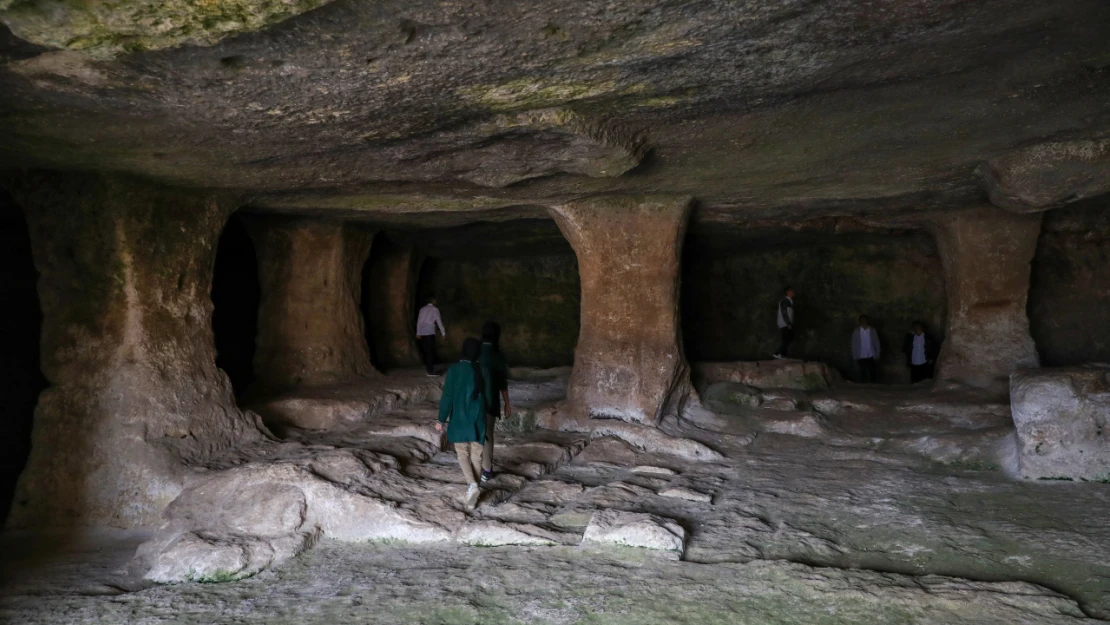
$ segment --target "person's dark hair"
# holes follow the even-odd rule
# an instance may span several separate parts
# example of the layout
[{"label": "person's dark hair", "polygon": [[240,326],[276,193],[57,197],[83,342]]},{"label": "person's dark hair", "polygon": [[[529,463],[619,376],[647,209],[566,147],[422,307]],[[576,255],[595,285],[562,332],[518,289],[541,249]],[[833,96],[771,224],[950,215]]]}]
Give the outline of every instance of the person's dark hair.
[{"label": "person's dark hair", "polygon": [[484,381],[478,361],[481,351],[481,343],[477,338],[469,337],[463,342],[463,358],[471,364],[473,375],[474,389],[470,398],[475,400],[484,389]]},{"label": "person's dark hair", "polygon": [[860,315],[858,319],[861,323],[862,322],[865,320],[869,321],[869,319],[867,315]]},{"label": "person's dark hair", "polygon": [[429,303],[428,304],[436,302],[436,298],[435,294],[428,294],[425,298],[425,303]]},{"label": "person's dark hair", "polygon": [[499,341],[501,333],[501,327],[497,322],[491,321],[486,321],[482,328],[482,339],[483,341],[491,344],[495,352],[500,352]]},{"label": "person's dark hair", "polygon": [[926,328],[926,327],[924,323],[920,321],[914,321],[912,324],[911,328],[915,328],[920,327],[923,332]]},{"label": "person's dark hair", "polygon": [[793,290],[793,289],[792,285],[788,285],[783,288],[783,294],[786,295],[789,291]]}]

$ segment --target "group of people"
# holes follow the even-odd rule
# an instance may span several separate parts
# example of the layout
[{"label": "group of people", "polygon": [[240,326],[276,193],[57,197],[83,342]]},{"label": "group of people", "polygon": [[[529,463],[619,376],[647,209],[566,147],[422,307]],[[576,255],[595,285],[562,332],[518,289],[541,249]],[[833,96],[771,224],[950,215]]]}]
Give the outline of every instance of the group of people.
[{"label": "group of people", "polygon": [[[502,414],[500,402],[504,401],[504,417],[511,417],[511,406],[508,393],[508,367],[506,359],[500,348],[500,324],[488,320],[483,326],[480,339],[471,337],[463,340],[461,360],[447,368],[435,429],[442,434],[445,429],[447,442],[453,446],[467,486],[465,501],[469,509],[476,508],[480,495],[480,485],[492,478],[495,424]],[[417,338],[427,375],[435,376],[435,329],[447,336],[433,296],[418,314]]]},{"label": "group of people", "polygon": [[[927,333],[924,323],[915,320],[910,331],[904,338],[902,347],[910,372],[911,384],[933,377],[934,364],[939,352],[939,345],[935,339]],[[881,354],[881,345],[878,333],[870,324],[867,315],[860,315],[858,327],[852,332],[850,346],[852,357],[858,366],[860,383],[869,383],[876,382],[878,378],[878,364]],[[788,285],[784,290],[784,297],[779,301],[777,309],[777,322],[781,338],[780,347],[772,356],[777,359],[788,357],[788,351],[794,339],[794,289]]]}]

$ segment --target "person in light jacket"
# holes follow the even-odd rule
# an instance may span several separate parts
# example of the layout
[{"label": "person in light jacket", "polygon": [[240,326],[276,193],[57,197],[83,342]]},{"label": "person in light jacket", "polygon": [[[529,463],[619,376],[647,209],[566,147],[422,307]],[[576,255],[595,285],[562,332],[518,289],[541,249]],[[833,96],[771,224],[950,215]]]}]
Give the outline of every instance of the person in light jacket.
[{"label": "person in light jacket", "polygon": [[861,383],[877,382],[878,372],[877,364],[881,354],[881,348],[878,334],[874,327],[871,327],[867,316],[862,314],[859,318],[859,325],[853,332],[851,339],[851,349],[853,358],[859,367]]},{"label": "person in light jacket", "polygon": [[416,336],[420,350],[420,355],[428,376],[435,376],[436,357],[435,338],[436,328],[438,328],[442,336],[446,337],[445,329],[441,317],[440,312],[436,306],[436,300],[435,296],[429,296],[426,305],[421,308],[418,315]]}]

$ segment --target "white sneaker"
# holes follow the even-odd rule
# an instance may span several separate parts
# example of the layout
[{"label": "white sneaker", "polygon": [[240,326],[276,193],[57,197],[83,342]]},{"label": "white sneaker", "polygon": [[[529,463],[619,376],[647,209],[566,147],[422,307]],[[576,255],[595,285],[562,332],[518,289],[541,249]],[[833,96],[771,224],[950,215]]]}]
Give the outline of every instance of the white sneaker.
[{"label": "white sneaker", "polygon": [[782,355],[777,353],[772,355],[774,359],[781,359],[786,358]]},{"label": "white sneaker", "polygon": [[479,486],[475,483],[471,483],[468,488],[467,492],[466,501],[467,508],[471,510],[475,509],[479,499],[480,491]]}]

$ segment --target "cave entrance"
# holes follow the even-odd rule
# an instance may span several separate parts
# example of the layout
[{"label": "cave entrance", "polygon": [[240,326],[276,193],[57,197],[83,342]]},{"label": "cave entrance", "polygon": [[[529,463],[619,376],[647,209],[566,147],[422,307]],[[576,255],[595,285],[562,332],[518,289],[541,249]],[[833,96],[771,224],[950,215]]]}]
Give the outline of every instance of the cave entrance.
[{"label": "cave entrance", "polygon": [[0,190],[0,248],[4,257],[0,267],[0,297],[7,331],[4,346],[0,351],[0,395],[3,399],[5,436],[0,438],[0,523],[8,516],[17,480],[25,465],[30,451],[33,418],[39,395],[48,385],[40,366],[40,342],[43,317],[36,288],[38,275],[33,262],[28,225],[21,210],[6,192]]},{"label": "cave entrance", "polygon": [[[552,219],[520,219],[506,222],[483,222],[445,228],[392,230],[378,235],[368,263],[369,288],[364,290],[364,309],[368,311],[368,331],[376,363],[388,370],[392,367],[418,367],[420,363],[415,343],[415,319],[418,310],[434,293],[448,334],[446,339],[437,336],[437,360],[444,364],[456,361],[465,337],[479,337],[485,320],[496,320],[502,327],[501,343],[512,367],[552,368],[573,365],[580,324],[580,285],[576,255]],[[396,300],[399,280],[382,280],[386,260],[403,257],[406,249],[415,255],[410,268],[412,277],[403,327],[375,322],[384,315],[380,304]],[[393,290],[392,296],[381,290]]]},{"label": "cave entrance", "polygon": [[922,320],[931,334],[942,341],[946,318],[945,281],[934,238],[923,230],[860,229],[856,232],[834,231],[835,224],[818,222],[795,226],[777,225],[742,227],[694,221],[684,248],[681,303],[684,349],[690,362],[719,362],[769,360],[781,341],[776,322],[776,307],[786,284],[795,287],[796,335],[789,356],[832,365],[848,380],[861,379],[849,345],[860,314],[866,314],[879,333],[881,348],[877,382],[890,384],[909,383],[909,373],[901,345],[914,320]]},{"label": "cave entrance", "polygon": [[254,380],[254,358],[260,296],[260,287],[255,246],[240,215],[232,214],[219,237],[213,277],[211,295],[213,306],[212,322],[216,352],[216,363],[228,376],[237,397],[241,397]]}]

